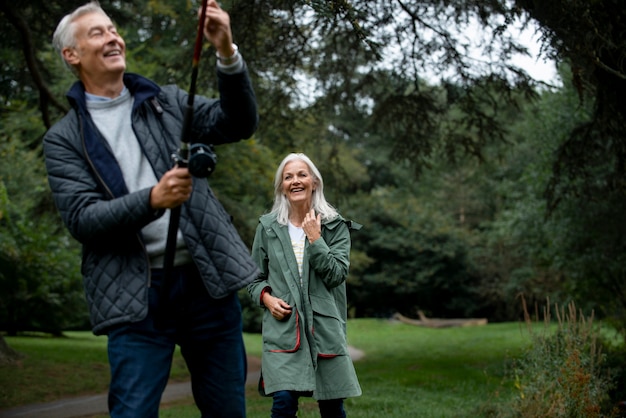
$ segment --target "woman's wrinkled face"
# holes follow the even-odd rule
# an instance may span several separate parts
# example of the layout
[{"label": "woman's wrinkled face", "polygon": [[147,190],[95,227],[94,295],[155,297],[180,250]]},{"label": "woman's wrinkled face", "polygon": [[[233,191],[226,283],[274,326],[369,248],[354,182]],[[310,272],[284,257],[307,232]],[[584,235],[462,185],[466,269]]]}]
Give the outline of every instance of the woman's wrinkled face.
[{"label": "woman's wrinkled face", "polygon": [[310,209],[312,198],[312,194],[315,189],[315,181],[307,164],[300,160],[293,160],[285,165],[282,175],[282,189],[283,193],[292,205],[302,205]]}]

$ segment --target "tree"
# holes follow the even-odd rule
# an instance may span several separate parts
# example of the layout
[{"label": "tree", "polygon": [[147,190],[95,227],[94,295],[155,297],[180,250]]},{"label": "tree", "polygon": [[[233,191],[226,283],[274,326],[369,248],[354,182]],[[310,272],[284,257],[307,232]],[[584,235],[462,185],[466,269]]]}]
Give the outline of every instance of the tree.
[{"label": "tree", "polygon": [[571,80],[577,91],[581,102],[590,101],[594,109],[591,119],[573,127],[568,139],[559,146],[554,164],[554,175],[547,190],[549,209],[553,209],[564,197],[583,200],[594,199],[603,199],[606,194],[623,196],[626,189],[626,142],[624,136],[626,125],[626,107],[623,100],[626,89],[626,12],[618,0],[587,1],[581,0],[536,1],[530,0],[519,0],[514,2],[539,23],[544,43],[552,57],[569,63],[572,69]]},{"label": "tree", "polygon": [[[58,215],[45,211],[49,192],[41,182],[46,179],[42,174],[43,163],[35,157],[35,152],[24,150],[24,145],[1,141],[0,151],[5,158],[0,173],[0,288],[0,328],[15,336],[20,331],[40,331],[58,334],[69,327],[85,327],[87,319],[78,262],[80,258],[77,246],[72,244],[66,231],[59,228]],[[16,176],[15,172],[27,174],[30,170],[40,175]],[[14,201],[10,196],[16,196]]]},{"label": "tree", "polygon": [[19,353],[12,349],[6,342],[2,334],[0,334],[0,365],[10,364],[14,363],[21,358],[22,358],[22,354]]},{"label": "tree", "polygon": [[[626,248],[623,243],[625,201],[619,190],[605,190],[604,195],[585,199],[562,198],[558,206],[550,210],[544,193],[551,180],[553,157],[568,140],[573,128],[594,119],[594,110],[590,105],[581,106],[574,88],[566,88],[559,92],[545,92],[536,106],[528,107],[530,117],[517,123],[518,139],[508,152],[504,166],[506,170],[496,189],[504,197],[501,207],[485,234],[492,241],[486,245],[506,248],[510,258],[516,258],[504,274],[509,291],[515,294],[522,293],[535,300],[543,300],[548,295],[553,302],[569,303],[573,298],[581,308],[594,309],[599,315],[623,318],[626,305],[626,295],[624,287]],[[613,159],[608,159],[595,167],[596,180],[612,169]],[[586,178],[562,179],[562,187],[579,188]]]},{"label": "tree", "polygon": [[[541,31],[545,56],[573,64],[573,81],[581,94],[588,93],[597,103],[593,121],[574,130],[569,142],[562,145],[548,192],[553,206],[564,193],[603,193],[592,186],[593,169],[600,161],[613,160],[612,169],[602,174],[607,188],[622,189],[624,142],[619,140],[624,118],[620,100],[624,87],[624,13],[616,0],[595,1],[575,0],[549,2],[522,0],[511,2],[476,0],[460,2],[406,2],[399,0],[268,1],[259,3],[231,0],[222,4],[232,14],[233,30],[253,73],[263,121],[257,137],[270,143],[291,140],[302,105],[314,94],[329,108],[338,102],[374,100],[375,105],[370,114],[373,125],[386,129],[388,138],[394,142],[393,156],[411,161],[418,169],[424,166],[436,142],[444,139],[452,159],[461,151],[480,157],[489,140],[504,138],[506,127],[497,123],[498,104],[506,102],[514,90],[533,97],[537,84],[521,69],[511,64],[511,56],[525,51],[509,29],[536,23]],[[13,58],[3,71],[11,82],[1,89],[7,98],[30,88],[30,103],[39,105],[46,127],[56,118],[49,111],[50,106],[60,112],[64,107],[57,91],[47,85],[56,75],[42,60],[42,53],[48,51],[51,31],[63,13],[82,2],[25,2],[3,2],[2,32],[12,32],[4,52]],[[126,3],[103,1],[103,5],[123,28],[131,53],[140,67],[151,65],[153,75],[161,82],[184,83],[189,71],[187,51],[195,33],[194,15],[197,4],[169,4],[160,0]],[[452,103],[464,111],[446,133],[436,129],[440,114],[450,112]],[[444,102],[423,88],[423,79],[438,80],[447,88]],[[395,88],[374,92],[368,86],[377,85],[392,67],[398,82]],[[573,176],[587,180],[576,188],[558,186],[560,179]],[[22,51],[23,61],[19,63],[13,51]],[[489,88],[477,95],[482,85]]]},{"label": "tree", "polygon": [[[579,248],[579,243],[613,240],[609,224],[588,234],[594,218],[590,216],[570,230],[562,248],[530,254],[532,243],[544,243],[548,234],[561,231],[581,207],[589,214],[617,217],[623,197],[623,73],[623,12],[616,0],[543,2],[527,0],[505,2],[489,0],[411,2],[400,0],[274,0],[263,2],[228,0],[221,3],[231,14],[234,36],[250,69],[259,102],[261,123],[253,143],[219,148],[218,171],[210,181],[249,242],[257,214],[267,207],[272,195],[255,191],[268,186],[275,165],[286,152],[302,149],[314,158],[330,185],[331,199],[349,217],[357,216],[378,226],[388,216],[399,217],[389,221],[389,245],[396,251],[412,254],[418,249],[409,241],[445,243],[447,250],[432,255],[455,271],[444,273],[460,283],[476,283],[476,260],[490,261],[477,271],[497,285],[505,272],[512,289],[539,270],[542,283],[556,284],[567,266],[552,262],[562,250]],[[52,32],[61,16],[84,1],[18,1],[0,4],[0,35],[6,40],[0,48],[4,60],[0,70],[0,113],[21,123],[16,131],[0,125],[0,138],[21,142],[36,152],[43,131],[64,113],[63,95],[73,80],[49,45]],[[528,161],[538,164],[545,196],[533,188],[532,198],[522,204],[514,204],[536,173],[526,170],[502,149],[526,150],[509,145],[526,142],[513,131],[512,116],[521,118],[524,101],[539,98],[542,86],[509,61],[514,54],[525,51],[509,29],[537,23],[542,34],[544,55],[573,66],[571,79],[584,106],[591,105],[594,112],[582,120],[574,117],[575,108],[567,106],[569,135],[549,144],[555,151],[539,164],[528,150]],[[103,7],[112,15],[127,42],[129,70],[147,75],[160,83],[176,83],[185,87],[188,80],[198,1],[173,3],[160,0],[125,2],[102,0]],[[382,265],[378,252],[358,247],[354,272],[374,280]],[[362,210],[382,193],[421,211],[423,226],[407,225],[411,212],[383,206]],[[200,67],[199,94],[214,95],[215,79],[211,50],[207,47]],[[515,218],[530,214],[537,225],[524,239],[510,240],[500,233],[513,231]],[[38,213],[54,213],[49,195],[38,196]],[[597,268],[591,260],[584,266],[590,277],[586,284],[608,283],[596,276]],[[428,229],[426,220],[431,216],[450,230]],[[556,214],[553,223],[544,224],[540,208]],[[481,253],[466,251],[478,241]],[[409,256],[397,261],[415,267]],[[256,175],[240,176],[239,166]],[[424,287],[435,283],[415,277]],[[620,251],[606,253],[621,261]],[[437,192],[423,194],[424,184]],[[600,202],[593,208],[577,203]],[[475,237],[487,230],[485,242]],[[415,184],[402,181],[410,173]],[[482,277],[483,291],[490,291]],[[7,188],[20,184],[12,179]],[[408,228],[408,237],[398,232]],[[22,195],[9,193],[13,200]],[[42,180],[41,172],[32,178]]]}]

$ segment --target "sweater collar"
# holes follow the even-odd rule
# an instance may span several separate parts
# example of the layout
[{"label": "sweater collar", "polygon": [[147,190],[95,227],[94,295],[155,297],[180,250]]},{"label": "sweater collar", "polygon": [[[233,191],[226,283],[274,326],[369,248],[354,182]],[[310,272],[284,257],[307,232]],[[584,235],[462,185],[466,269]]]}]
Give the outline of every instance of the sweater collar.
[{"label": "sweater collar", "polygon": [[[67,95],[69,101],[76,110],[80,116],[79,120],[82,125],[83,139],[86,153],[103,182],[115,197],[124,195],[128,193],[120,167],[115,158],[96,128],[88,113],[83,82],[77,81],[72,87]],[[128,72],[124,77],[124,84],[134,98],[133,110],[149,99],[157,95],[161,89],[156,84],[145,78]]]},{"label": "sweater collar", "polygon": [[[139,75],[132,73],[125,73],[123,78],[124,84],[134,98],[134,102],[133,111],[145,101],[157,95],[160,91],[160,87],[152,81]],[[76,81],[67,93],[67,98],[71,105],[83,113],[86,111],[85,87],[81,81]]]}]

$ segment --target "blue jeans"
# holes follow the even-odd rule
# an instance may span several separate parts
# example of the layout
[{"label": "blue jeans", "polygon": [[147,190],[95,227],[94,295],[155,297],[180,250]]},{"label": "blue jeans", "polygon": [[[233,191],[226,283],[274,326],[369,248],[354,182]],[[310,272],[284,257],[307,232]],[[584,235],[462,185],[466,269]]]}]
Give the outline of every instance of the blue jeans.
[{"label": "blue jeans", "polygon": [[179,345],[191,376],[192,390],[195,402],[203,417],[245,417],[245,382],[247,370],[245,349],[242,336],[242,322],[241,307],[236,292],[223,299],[211,299],[195,268],[176,268],[171,278],[171,288],[165,318],[159,325],[155,324],[155,308],[164,301],[158,299],[163,271],[154,270],[149,295],[150,303],[148,316],[143,321],[112,327],[108,333],[108,351],[111,374],[109,393],[109,410],[111,418],[146,418],[157,417],[161,396],[168,380],[175,346]]},{"label": "blue jeans", "polygon": [[[274,393],[273,394],[273,404],[271,412],[271,418],[295,418],[298,410],[298,401],[301,396],[310,396],[310,393],[306,393],[291,391],[279,391]],[[318,404],[320,411],[321,418],[345,418],[346,414],[343,405],[343,399],[333,399],[331,400],[319,400]]]}]

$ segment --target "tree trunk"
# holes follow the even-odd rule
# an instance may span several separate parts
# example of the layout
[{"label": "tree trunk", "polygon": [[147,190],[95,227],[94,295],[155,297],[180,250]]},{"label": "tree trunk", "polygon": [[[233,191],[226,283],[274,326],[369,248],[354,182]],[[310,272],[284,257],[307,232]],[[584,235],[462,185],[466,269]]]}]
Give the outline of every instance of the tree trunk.
[{"label": "tree trunk", "polygon": [[0,365],[12,364],[16,362],[23,357],[23,354],[19,353],[8,346],[3,336],[0,333]]}]

